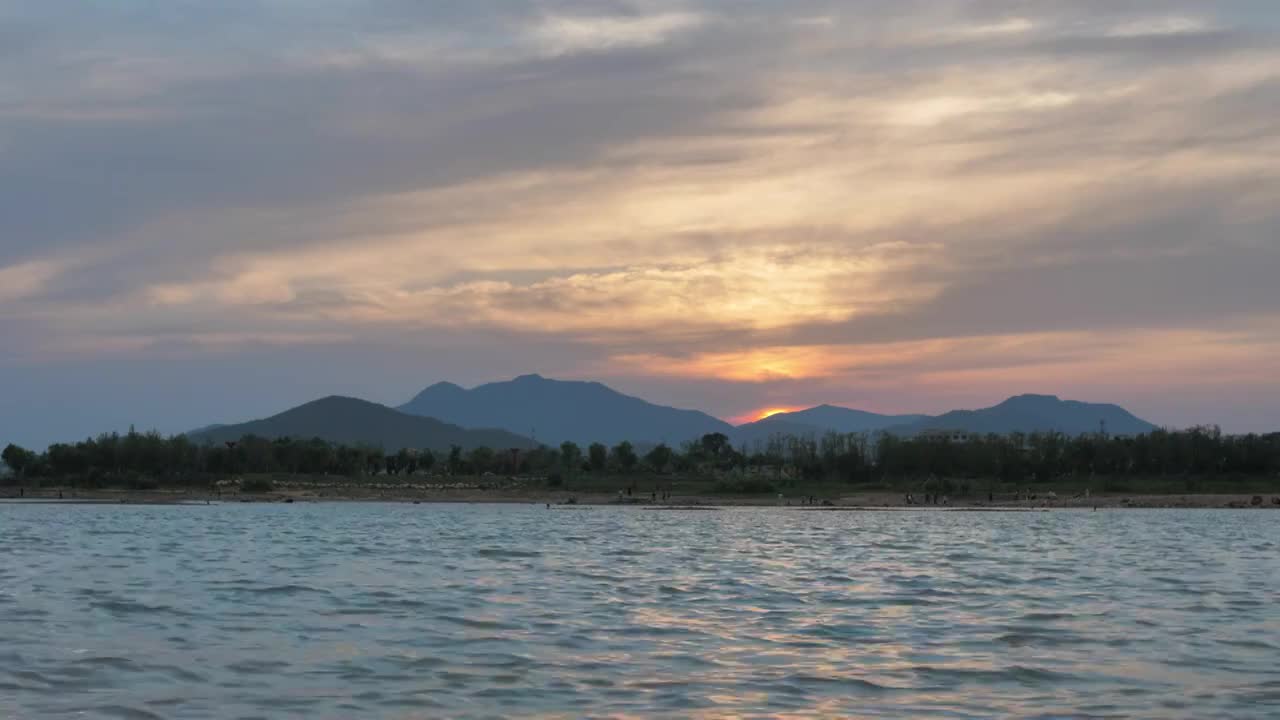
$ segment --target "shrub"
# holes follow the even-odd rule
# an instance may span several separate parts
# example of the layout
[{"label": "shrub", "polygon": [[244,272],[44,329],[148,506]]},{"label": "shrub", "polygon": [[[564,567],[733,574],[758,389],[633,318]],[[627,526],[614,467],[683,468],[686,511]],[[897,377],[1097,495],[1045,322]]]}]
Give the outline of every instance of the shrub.
[{"label": "shrub", "polygon": [[744,479],[735,481],[721,481],[716,484],[715,488],[717,492],[725,493],[748,494],[755,494],[776,493],[776,487],[771,483],[765,480],[755,479]]},{"label": "shrub", "polygon": [[249,493],[264,493],[274,491],[274,485],[270,479],[266,478],[250,478],[242,482],[240,488],[242,492]]},{"label": "shrub", "polygon": [[89,489],[98,489],[106,486],[109,478],[108,475],[98,468],[92,468],[87,473],[80,477],[77,484],[81,487]]},{"label": "shrub", "polygon": [[1131,492],[1132,486],[1128,479],[1119,477],[1109,476],[1103,480],[1102,485],[1103,492]]},{"label": "shrub", "polygon": [[151,491],[159,489],[159,483],[155,478],[141,475],[135,472],[129,472],[126,476],[126,487],[131,490]]}]

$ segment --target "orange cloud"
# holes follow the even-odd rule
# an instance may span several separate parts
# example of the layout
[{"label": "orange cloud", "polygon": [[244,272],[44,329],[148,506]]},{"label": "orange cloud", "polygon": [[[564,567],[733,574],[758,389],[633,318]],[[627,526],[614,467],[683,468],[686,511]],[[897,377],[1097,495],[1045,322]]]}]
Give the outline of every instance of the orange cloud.
[{"label": "orange cloud", "polygon": [[676,357],[644,353],[615,355],[609,360],[612,368],[646,373],[680,377],[707,378],[749,383],[799,379],[829,376],[838,370],[844,360],[830,348],[822,346],[801,346],[754,349],[741,352],[722,352],[700,353],[685,357]]},{"label": "orange cloud", "polygon": [[[1244,381],[1263,383],[1280,369],[1276,360],[1260,362],[1260,358],[1280,358],[1280,340],[1255,327],[1245,326],[1234,331],[1207,332],[1182,330],[1049,332],[886,343],[772,347],[735,352],[705,352],[682,356],[655,354],[621,354],[611,357],[601,373],[619,375],[636,374],[749,383],[807,380],[846,383],[851,387],[874,385],[912,386],[941,396],[959,390],[998,393],[1009,387],[1070,394],[1076,378],[1088,378],[1088,387],[1112,387],[1119,390],[1141,386],[1172,386],[1185,377],[1201,377],[1203,382],[1228,383]],[[787,405],[773,404],[732,418],[736,422],[756,420]]]}]

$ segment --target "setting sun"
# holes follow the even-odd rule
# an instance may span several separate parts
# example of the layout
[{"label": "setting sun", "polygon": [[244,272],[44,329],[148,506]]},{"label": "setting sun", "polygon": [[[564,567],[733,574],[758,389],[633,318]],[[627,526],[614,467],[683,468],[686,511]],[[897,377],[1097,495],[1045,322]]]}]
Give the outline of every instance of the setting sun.
[{"label": "setting sun", "polygon": [[767,408],[750,411],[729,419],[730,422],[736,425],[759,421],[778,414],[793,412],[804,409],[797,407],[771,407]]}]

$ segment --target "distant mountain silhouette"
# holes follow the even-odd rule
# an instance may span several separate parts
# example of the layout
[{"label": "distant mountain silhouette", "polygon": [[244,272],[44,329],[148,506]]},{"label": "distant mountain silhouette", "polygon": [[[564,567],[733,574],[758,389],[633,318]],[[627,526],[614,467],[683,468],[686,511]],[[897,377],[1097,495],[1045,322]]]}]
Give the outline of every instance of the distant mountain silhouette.
[{"label": "distant mountain silhouette", "polygon": [[738,426],[733,436],[736,444],[751,444],[758,440],[765,440],[774,435],[820,436],[831,431],[842,433],[872,432],[920,420],[928,416],[914,414],[908,415],[886,415],[825,404],[795,412],[779,413],[760,420]]},{"label": "distant mountain silhouette", "polygon": [[447,450],[454,444],[467,449],[482,446],[498,449],[535,447],[533,440],[499,429],[468,429],[430,418],[407,414],[375,403],[348,397],[330,396],[294,408],[268,418],[234,425],[211,426],[186,434],[195,442],[221,442],[238,439],[249,434],[267,438],[291,437],[299,439],[320,438],[329,442],[380,446],[390,452],[403,448]]},{"label": "distant mountain silhouette", "polygon": [[656,405],[618,392],[596,382],[550,380],[537,375],[524,375],[509,381],[486,384],[469,390],[444,382],[432,385],[397,410],[356,398],[332,396],[311,402],[268,418],[234,425],[212,425],[186,433],[193,441],[218,443],[251,434],[263,437],[321,438],[330,442],[377,445],[391,451],[405,447],[446,450],[450,447],[532,448],[537,442],[554,446],[568,439],[584,446],[594,441],[612,445],[627,439],[642,449],[660,441],[674,446],[712,432],[725,433],[735,445],[751,445],[775,435],[820,436],[831,431],[844,433],[885,431],[907,436],[928,430],[963,430],[973,434],[1054,431],[1075,435],[1105,430],[1114,435],[1135,435],[1158,429],[1116,405],[1066,401],[1050,395],[1018,395],[990,408],[951,411],[938,416],[880,414],[828,405],[777,415],[736,427],[705,413]]},{"label": "distant mountain silhouette", "polygon": [[995,406],[976,410],[956,410],[934,417],[928,417],[889,428],[890,432],[902,435],[912,435],[925,430],[962,430],[973,433],[990,433],[1005,434],[1015,432],[1054,431],[1075,435],[1097,432],[1104,426],[1107,432],[1116,435],[1135,435],[1156,430],[1156,426],[1133,415],[1123,408],[1113,404],[1100,404],[1061,400],[1057,396],[1026,394],[1012,397]]},{"label": "distant mountain silhouette", "polygon": [[771,417],[763,420],[747,423],[737,426],[729,436],[734,446],[740,448],[745,446],[749,451],[753,449],[757,443],[764,443],[776,436],[807,437],[819,438],[832,430],[821,426],[775,420]]},{"label": "distant mountain silhouette", "polygon": [[468,390],[446,381],[427,388],[398,409],[406,413],[432,417],[470,427],[498,427],[518,433],[534,435],[539,442],[555,446],[566,440],[583,445],[598,441],[610,445],[626,440],[638,445],[665,442],[674,446],[712,432],[733,433],[733,426],[703,412],[656,405],[618,392],[598,382],[564,381],[544,378],[538,375],[523,375],[512,380],[481,385]]}]

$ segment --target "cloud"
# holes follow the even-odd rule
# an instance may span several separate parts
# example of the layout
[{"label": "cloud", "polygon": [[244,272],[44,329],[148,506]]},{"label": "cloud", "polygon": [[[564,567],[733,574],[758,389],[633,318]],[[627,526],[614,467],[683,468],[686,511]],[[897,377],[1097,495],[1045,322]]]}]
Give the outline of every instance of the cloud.
[{"label": "cloud", "polygon": [[531,31],[532,39],[543,51],[552,55],[560,55],[586,51],[599,51],[626,48],[640,48],[661,44],[675,34],[695,28],[704,22],[699,14],[684,12],[665,12],[652,15],[635,17],[554,15],[542,19]]},{"label": "cloud", "polygon": [[33,261],[0,268],[0,301],[13,301],[39,294],[59,272],[60,268],[56,263],[48,261]]},{"label": "cloud", "polygon": [[[1217,331],[1131,330],[1032,332],[909,341],[745,348],[737,352],[700,352],[682,356],[655,354],[615,355],[607,361],[613,373],[623,375],[644,373],[696,379],[712,378],[737,383],[775,383],[781,381],[820,380],[842,382],[874,381],[886,377],[919,384],[923,388],[988,387],[993,394],[1013,377],[1029,384],[1044,378],[1067,377],[1082,370],[1096,382],[1163,387],[1187,371],[1223,367],[1260,382],[1272,368],[1257,366],[1257,352],[1277,348],[1280,336],[1263,328],[1276,319],[1274,315],[1259,319],[1253,327]],[[1127,376],[1133,362],[1140,359],[1145,369],[1141,379]],[[1154,346],[1163,350],[1156,355],[1147,351]]]},{"label": "cloud", "polygon": [[[23,352],[10,364],[103,353],[246,352],[266,341],[312,349],[345,343],[444,352],[502,341],[515,348],[559,346],[549,374],[613,372],[659,395],[692,378],[752,387],[753,400],[785,388],[893,387],[909,398],[913,371],[890,361],[935,347],[955,365],[930,376],[966,384],[966,349],[991,385],[1033,383],[1043,358],[1009,350],[1019,337],[1085,348],[1052,373],[1105,373],[1086,356],[1132,331],[1177,353],[1187,337],[1231,346],[1231,368],[1266,367],[1258,319],[1275,315],[1280,194],[1279,52],[1268,6],[1247,2],[1078,3],[926,2],[527,0],[438,4],[349,0],[319,5],[274,1],[227,5],[69,8],[32,2],[0,13],[0,71],[0,320],[24,333]],[[731,393],[707,390],[709,401],[740,412]],[[1161,381],[1192,382],[1190,365],[1177,365]],[[634,376],[647,368],[667,385],[645,385]],[[1117,353],[1137,373],[1140,353]]]},{"label": "cloud", "polygon": [[1203,34],[1217,30],[1213,25],[1204,19],[1179,15],[1142,18],[1117,24],[1106,31],[1108,37],[1128,38]]}]

